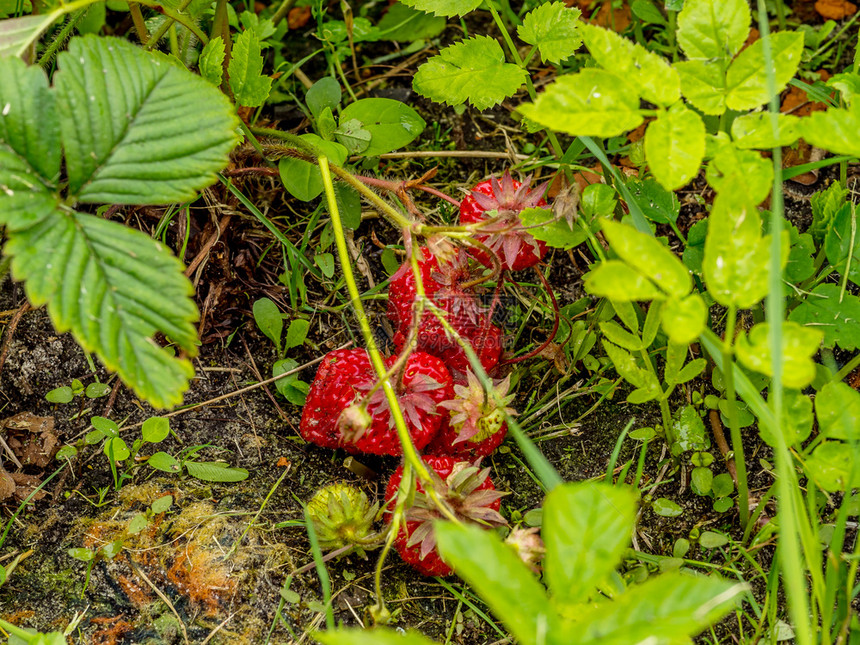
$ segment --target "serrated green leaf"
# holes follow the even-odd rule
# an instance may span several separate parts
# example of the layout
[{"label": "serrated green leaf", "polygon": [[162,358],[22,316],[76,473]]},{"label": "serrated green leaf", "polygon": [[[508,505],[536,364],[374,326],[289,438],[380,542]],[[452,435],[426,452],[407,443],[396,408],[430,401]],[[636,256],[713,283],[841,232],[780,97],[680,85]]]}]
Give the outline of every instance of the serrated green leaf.
[{"label": "serrated green leaf", "polygon": [[831,266],[842,275],[846,275],[851,282],[860,285],[860,231],[858,231],[856,211],[853,203],[847,203],[836,213],[831,227],[825,237],[824,247],[827,259]]},{"label": "serrated green leaf", "polygon": [[351,629],[341,628],[334,631],[319,632],[313,633],[313,639],[325,645],[434,645],[434,642],[428,639],[418,632],[403,632],[399,630],[388,629],[381,627],[371,629]]},{"label": "serrated green leaf", "polygon": [[[726,98],[727,108],[740,111],[748,110],[761,106],[770,100],[763,44],[761,38],[745,49],[734,59],[727,72],[726,81],[728,92]],[[776,94],[781,93],[795,74],[800,63],[803,46],[803,36],[801,32],[784,31],[772,34],[770,38]]]},{"label": "serrated green leaf", "polygon": [[850,441],[860,440],[860,425],[858,421],[860,417],[860,393],[843,382],[830,382],[821,388],[815,399],[815,411],[819,426],[819,430],[825,437]]},{"label": "serrated green leaf", "polygon": [[58,56],[59,71],[54,76],[70,190],[80,201],[131,204],[157,204],[186,201],[195,197],[198,191],[216,180],[215,173],[227,165],[229,152],[238,141],[234,129],[238,122],[228,101],[220,91],[201,78],[168,62],[165,57],[144,52],[127,41],[116,38],[86,36],[71,40],[68,50]]},{"label": "serrated green leaf", "polygon": [[848,190],[842,186],[840,182],[833,182],[828,188],[811,195],[810,202],[812,209],[813,221],[809,231],[815,241],[820,243],[831,228],[836,215],[846,202]]},{"label": "serrated green leaf", "polygon": [[225,483],[242,481],[248,478],[249,474],[246,469],[230,467],[222,462],[202,462],[188,461],[183,463],[189,475],[198,479],[205,481]]},{"label": "serrated green leaf", "polygon": [[693,286],[689,272],[682,262],[657,239],[638,231],[632,227],[612,220],[602,220],[602,229],[612,248],[622,260],[647,277],[665,293],[671,296],[681,297],[687,295]]},{"label": "serrated green leaf", "polygon": [[483,0],[400,0],[406,5],[415,9],[440,16],[452,17],[453,16],[462,16],[474,10],[480,6]]},{"label": "serrated green leaf", "polygon": [[705,152],[705,126],[699,115],[679,102],[667,111],[660,112],[657,119],[648,124],[644,139],[645,155],[653,175],[665,189],[671,191],[676,190],[685,185],[698,174]]},{"label": "serrated green leaf", "polygon": [[222,37],[218,36],[211,39],[203,49],[200,55],[198,66],[201,77],[217,87],[220,87],[223,76],[223,63],[225,56],[225,44]]},{"label": "serrated green leaf", "polygon": [[[815,376],[815,364],[811,358],[818,351],[823,335],[821,331],[792,322],[784,322],[782,330],[782,354],[783,360],[782,383],[786,388],[801,389],[810,384]],[[739,336],[736,343],[736,353],[739,361],[744,367],[772,377],[772,359],[770,343],[770,323],[761,323],[754,326],[747,335]]]},{"label": "serrated green leaf", "polygon": [[608,298],[614,301],[647,301],[660,298],[664,295],[653,283],[635,269],[620,261],[610,260],[601,263],[594,269],[584,276],[584,287],[588,293],[600,297]]},{"label": "serrated green leaf", "polygon": [[774,138],[770,112],[762,112],[738,116],[732,123],[732,136],[737,147],[744,149],[761,149],[786,146],[793,144],[800,136],[799,128],[800,120],[797,116],[786,114],[777,114],[778,136]]},{"label": "serrated green leaf", "polygon": [[543,630],[547,633],[557,633],[560,621],[556,613],[551,608],[543,588],[528,568],[510,547],[502,543],[496,535],[477,526],[464,524],[456,525],[446,522],[435,522],[434,527],[439,550],[444,560],[475,590],[518,640],[526,643],[533,642],[534,635]]},{"label": "serrated green leaf", "polygon": [[801,119],[799,126],[801,136],[811,144],[837,154],[860,156],[860,102],[855,101],[848,109],[831,108],[823,112],[817,111],[805,118]]},{"label": "serrated green leaf", "polygon": [[836,345],[845,350],[852,351],[860,348],[860,298],[850,293],[842,293],[840,286],[833,284],[823,284],[814,288],[801,304],[790,313],[789,320],[820,330],[824,335],[822,343],[824,347],[832,348]]},{"label": "serrated green leaf", "polygon": [[161,332],[193,356],[197,348],[196,332],[192,323],[198,319],[197,309],[190,297],[193,292],[191,284],[182,272],[183,266],[163,245],[140,232],[92,215],[57,210],[34,226],[10,235],[5,250],[12,258],[12,271],[16,279],[24,280],[28,298],[34,307],[45,303],[57,332],[71,330],[85,351],[96,352],[107,368],[115,371],[137,394],[157,407],[169,407],[180,402],[194,371],[189,360],[172,356],[152,341],[153,334]]},{"label": "serrated green leaf", "polygon": [[709,293],[718,303],[728,306],[732,304],[742,309],[750,308],[761,300],[768,292],[769,252],[770,236],[761,236],[761,218],[754,204],[739,200],[728,194],[717,194],[709,220],[708,231],[704,249],[703,271]]},{"label": "serrated green leaf", "polygon": [[527,14],[517,31],[519,38],[527,43],[538,47],[542,62],[558,63],[571,56],[580,46],[582,42],[582,37],[579,30],[581,11],[573,7],[569,7],[562,2],[550,2],[538,6]]},{"label": "serrated green leaf", "polygon": [[627,39],[614,31],[586,23],[582,23],[581,30],[586,44],[590,52],[600,66],[625,79],[647,101],[666,107],[675,103],[680,97],[680,81],[676,70],[661,57],[649,51],[642,46]]},{"label": "serrated green leaf", "polygon": [[731,59],[740,49],[748,36],[751,20],[750,8],[746,0],[687,0],[677,18],[677,42],[689,59]]},{"label": "serrated green leaf", "polygon": [[28,227],[49,216],[58,207],[59,197],[54,193],[60,170],[60,150],[59,123],[52,92],[48,88],[47,79],[43,71],[37,67],[27,67],[23,61],[15,58],[0,59],[0,222],[12,231]]},{"label": "serrated green leaf", "polygon": [[613,137],[633,129],[642,123],[643,118],[639,111],[639,99],[634,89],[620,77],[608,71],[594,68],[586,68],[576,74],[561,76],[542,93],[533,104],[523,104],[516,109],[523,115],[544,126],[554,130],[577,136]]},{"label": "serrated green leaf", "polygon": [[790,283],[797,284],[811,277],[815,272],[815,245],[812,237],[809,233],[800,234],[794,225],[788,224],[791,246],[784,274],[785,280]]},{"label": "serrated green leaf", "polygon": [[725,74],[718,66],[703,60],[692,60],[675,63],[674,67],[679,75],[682,93],[692,105],[707,115],[720,115],[726,111],[726,91]]},{"label": "serrated green leaf", "polygon": [[245,30],[250,30],[255,32],[260,43],[275,34],[275,27],[271,19],[262,19],[256,13],[246,10],[239,15],[239,20]]},{"label": "serrated green leaf", "polygon": [[64,13],[63,9],[58,9],[51,12],[39,15],[32,15],[0,20],[0,59],[8,57],[17,57],[22,55],[25,51],[50,25],[61,17]]},{"label": "serrated green leaf", "polygon": [[505,62],[504,52],[496,40],[487,36],[476,36],[444,48],[438,55],[431,58],[419,68],[413,79],[413,89],[419,94],[431,100],[454,106],[469,102],[478,110],[483,110],[498,104],[515,93],[524,84],[527,72],[519,66]]},{"label": "serrated green leaf", "polygon": [[369,144],[359,152],[364,156],[377,156],[404,147],[416,139],[426,127],[426,122],[414,109],[399,101],[385,98],[371,98],[360,100],[350,104],[341,112],[341,125],[353,119],[361,124],[361,128],[370,135]]},{"label": "serrated green leaf", "polygon": [[545,579],[555,602],[562,606],[571,606],[595,596],[597,587],[611,575],[629,544],[635,523],[636,501],[632,493],[624,488],[595,483],[581,484],[568,483],[557,486],[547,494],[543,507],[542,534],[546,547],[545,568]]},{"label": "serrated green leaf", "polygon": [[255,31],[251,30],[244,30],[236,39],[231,51],[231,58],[228,67],[228,72],[231,91],[237,104],[242,106],[255,107],[262,105],[267,98],[271,89],[272,79],[262,74],[263,64],[260,41]]}]

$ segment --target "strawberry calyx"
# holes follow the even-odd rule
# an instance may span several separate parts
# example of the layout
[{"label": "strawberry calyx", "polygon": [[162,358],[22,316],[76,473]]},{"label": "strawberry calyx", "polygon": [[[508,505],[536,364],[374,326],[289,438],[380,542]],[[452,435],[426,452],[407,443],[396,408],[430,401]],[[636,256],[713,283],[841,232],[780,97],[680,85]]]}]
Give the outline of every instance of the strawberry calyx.
[{"label": "strawberry calyx", "polygon": [[500,431],[505,424],[505,415],[513,415],[517,412],[508,405],[514,400],[514,394],[509,394],[510,386],[510,375],[493,382],[493,392],[495,396],[489,396],[475,374],[470,369],[467,373],[467,385],[454,384],[455,399],[438,404],[451,412],[451,425],[457,430],[457,437],[454,443],[469,441],[476,443],[485,440]]},{"label": "strawberry calyx", "polygon": [[524,563],[536,574],[540,572],[540,568],[539,564],[545,554],[545,546],[539,534],[540,530],[538,527],[527,528],[515,527],[511,531],[504,542],[513,549]]},{"label": "strawberry calyx", "polygon": [[[491,488],[482,488],[490,473],[490,468],[481,468],[466,461],[454,463],[449,475],[443,480],[434,471],[430,474],[437,497],[450,507],[455,516],[465,521],[484,525],[489,527],[502,526],[508,524],[503,516],[490,506],[506,494]],[[418,526],[411,532],[406,545],[410,547],[420,544],[420,560],[424,558],[435,549],[436,540],[433,522],[444,517],[435,502],[420,490],[416,492],[413,505],[406,511],[405,518],[407,522],[417,522]]]},{"label": "strawberry calyx", "polygon": [[318,490],[306,506],[315,530],[320,547],[326,551],[351,547],[347,552],[356,552],[364,557],[364,550],[378,545],[381,536],[372,529],[379,512],[379,502],[370,503],[366,493],[346,483],[335,483]]},{"label": "strawberry calyx", "polygon": [[[407,421],[415,428],[422,428],[422,411],[425,416],[436,414],[437,403],[428,393],[445,386],[428,375],[420,373],[407,374],[409,381],[408,385],[401,382],[397,394],[397,399]],[[393,429],[395,424],[389,401],[381,387],[374,390],[368,398],[368,394],[375,387],[375,383],[361,383],[354,386],[357,391],[357,402],[345,410],[344,414],[352,408],[360,407],[362,402],[366,400],[366,411],[371,418],[380,418],[384,415],[388,415],[388,427]],[[358,440],[371,424],[367,424],[349,428],[360,431],[348,439],[353,442]]]}]

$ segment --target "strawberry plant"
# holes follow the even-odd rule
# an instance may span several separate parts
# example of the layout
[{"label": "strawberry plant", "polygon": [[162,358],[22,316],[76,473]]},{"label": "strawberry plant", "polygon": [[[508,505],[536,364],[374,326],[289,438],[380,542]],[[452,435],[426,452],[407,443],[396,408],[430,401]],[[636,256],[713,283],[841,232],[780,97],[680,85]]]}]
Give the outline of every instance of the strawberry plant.
[{"label": "strawberry plant", "polygon": [[[44,72],[15,58],[0,58],[0,104],[4,105],[0,119],[0,221],[8,233],[4,252],[12,258],[12,276],[23,281],[32,305],[46,304],[57,331],[71,330],[84,349],[96,353],[108,368],[116,371],[143,398],[162,408],[179,403],[193,371],[188,357],[196,354],[197,340],[193,324],[198,315],[182,265],[163,246],[137,231],[74,209],[76,203],[153,204],[194,199],[198,191],[212,182],[235,144],[235,120],[228,102],[218,91],[159,55],[146,53],[122,40],[85,37],[71,41],[67,52],[60,53],[53,86],[49,86]],[[176,357],[152,341],[155,333],[165,334],[184,354]],[[64,151],[67,182],[59,183]],[[166,110],[174,116],[169,121],[162,118]]]}]

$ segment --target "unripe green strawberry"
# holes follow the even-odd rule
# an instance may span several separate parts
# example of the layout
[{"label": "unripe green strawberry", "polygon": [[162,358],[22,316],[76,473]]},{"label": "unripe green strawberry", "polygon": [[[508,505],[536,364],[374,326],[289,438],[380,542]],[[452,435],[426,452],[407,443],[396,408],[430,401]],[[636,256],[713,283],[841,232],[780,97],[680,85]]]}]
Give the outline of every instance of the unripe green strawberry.
[{"label": "unripe green strawberry", "polygon": [[378,536],[373,530],[373,525],[379,510],[379,502],[371,504],[366,494],[362,491],[346,483],[333,483],[319,490],[307,504],[307,509],[315,530],[320,547],[323,551],[329,551],[352,545],[353,551],[364,557],[364,549],[373,548],[378,543]]}]

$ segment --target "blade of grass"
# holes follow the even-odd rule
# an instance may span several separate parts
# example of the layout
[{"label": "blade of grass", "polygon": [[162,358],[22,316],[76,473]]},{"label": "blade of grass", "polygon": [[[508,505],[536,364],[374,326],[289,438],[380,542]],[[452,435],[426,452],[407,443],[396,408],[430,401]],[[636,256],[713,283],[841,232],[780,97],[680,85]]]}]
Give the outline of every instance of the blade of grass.
[{"label": "blade of grass", "polygon": [[[783,219],[784,209],[782,187],[782,148],[778,146],[772,149],[774,180],[772,193],[770,227],[771,239],[769,277],[769,293],[766,300],[766,317],[770,322],[770,342],[772,378],[769,395],[769,401],[774,419],[775,455],[777,478],[778,517],[781,528],[778,549],[778,558],[784,581],[788,605],[798,645],[812,645],[815,639],[809,615],[809,605],[804,576],[805,566],[802,558],[799,537],[802,530],[795,500],[796,478],[791,455],[782,432],[783,395],[782,376],[783,369],[782,350],[782,325],[785,315],[781,268]],[[776,89],[773,53],[770,38],[770,27],[765,0],[757,0],[759,30],[763,46],[769,100],[769,109],[772,133],[778,139],[779,98]],[[816,563],[809,562],[809,567],[817,567]]]},{"label": "blade of grass", "polygon": [[331,604],[331,583],[330,578],[324,563],[322,554],[312,520],[307,507],[303,507],[306,527],[317,574],[320,580],[323,596],[323,601],[325,608],[327,630],[333,630],[335,626],[333,612]]}]

